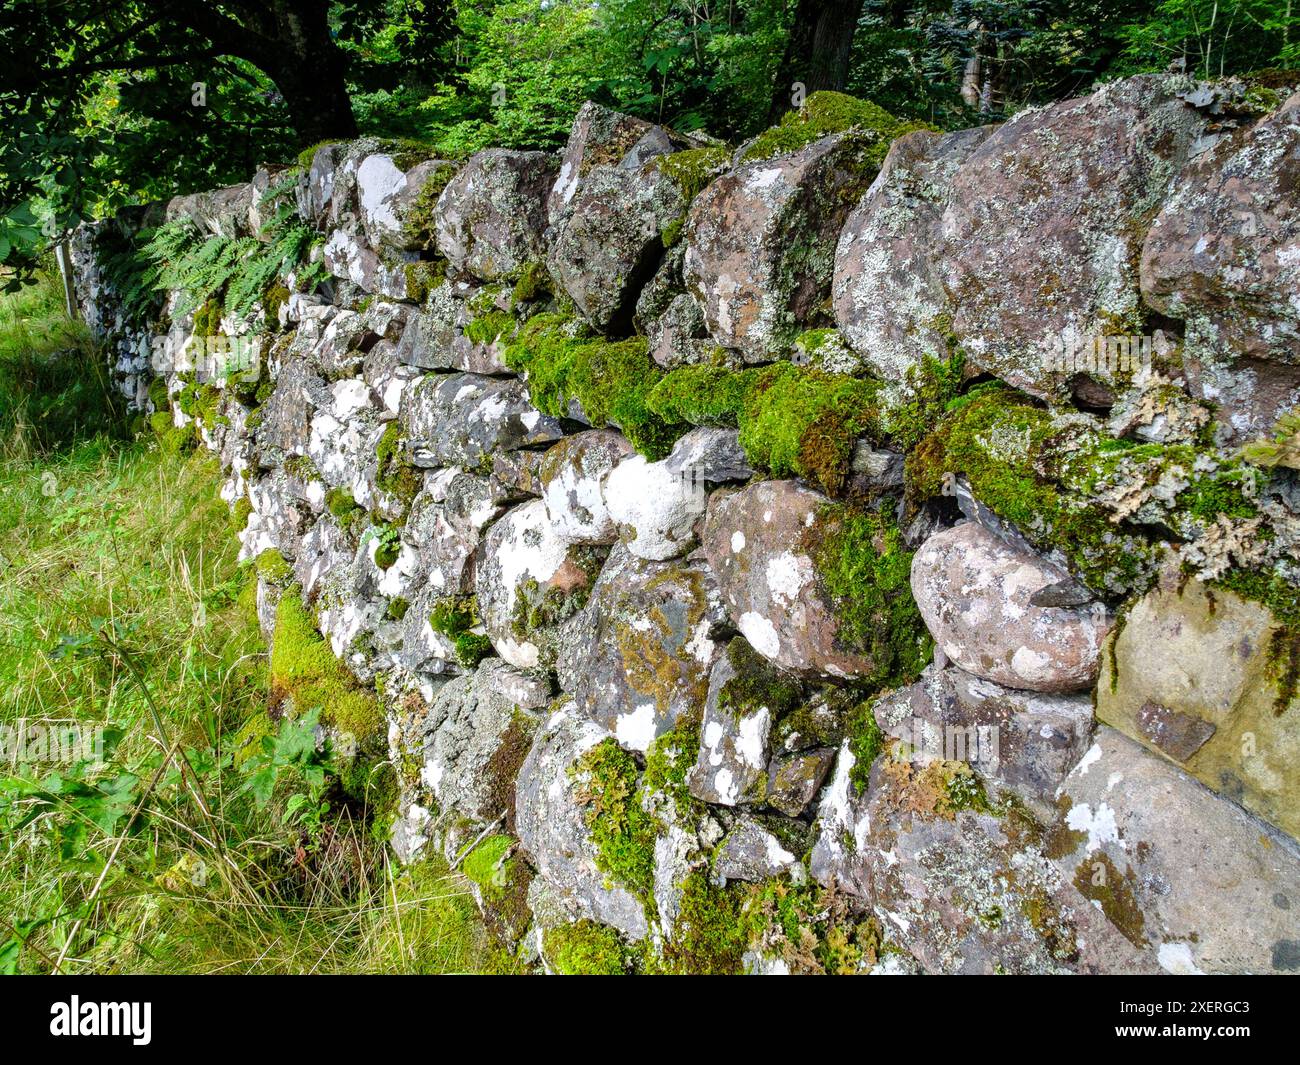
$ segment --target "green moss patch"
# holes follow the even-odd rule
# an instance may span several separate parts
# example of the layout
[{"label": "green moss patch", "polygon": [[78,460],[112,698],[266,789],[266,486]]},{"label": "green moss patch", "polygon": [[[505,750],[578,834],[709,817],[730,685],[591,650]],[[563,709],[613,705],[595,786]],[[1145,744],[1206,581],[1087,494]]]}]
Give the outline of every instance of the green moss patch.
[{"label": "green moss patch", "polygon": [[651,904],[654,874],[654,846],[657,830],[656,820],[642,808],[638,800],[639,767],[633,755],[623,749],[610,737],[592,748],[575,763],[570,772],[581,779],[577,797],[585,808],[584,817],[596,851],[597,866],[614,881]]},{"label": "green moss patch", "polygon": [[744,153],[740,162],[748,163],[794,152],[828,135],[855,130],[864,134],[870,145],[871,161],[878,167],[893,139],[912,130],[934,128],[924,124],[903,122],[872,102],[858,99],[838,92],[823,91],[809,95],[801,108],[787,112],[778,125],[760,134]]},{"label": "green moss patch", "polygon": [[543,952],[552,969],[560,975],[626,975],[634,970],[635,955],[613,929],[584,918],[573,924],[545,930],[543,937]]},{"label": "green moss patch", "polygon": [[491,641],[486,635],[472,631],[480,622],[476,599],[472,596],[458,597],[448,597],[438,601],[431,611],[429,622],[432,629],[452,642],[458,659],[466,668],[475,668],[481,660],[492,653]]},{"label": "green moss patch", "polygon": [[646,396],[663,373],[650,358],[646,339],[639,337],[619,342],[575,334],[569,319],[560,314],[538,314],[527,322],[505,349],[505,363],[514,371],[526,374],[532,403],[542,411],[557,417],[568,417],[569,403],[576,400],[593,426],[617,425],[637,449],[652,459],[663,458],[685,427],[667,423],[646,405]]},{"label": "green moss patch", "polygon": [[838,522],[831,523],[829,533],[813,549],[813,561],[823,588],[830,598],[839,621],[835,642],[844,649],[870,658],[875,668],[862,682],[875,686],[896,686],[914,680],[931,658],[934,645],[911,593],[910,572],[913,553],[907,550],[897,526],[889,512],[846,507]]},{"label": "green moss patch", "polygon": [[351,734],[359,744],[364,744],[383,734],[385,719],[380,701],[374,693],[363,689],[334,655],[328,642],[316,631],[311,617],[301,602],[300,589],[294,584],[282,595],[277,608],[271,660],[272,700],[279,705],[290,699],[297,716],[318,708],[324,720],[340,731]]}]

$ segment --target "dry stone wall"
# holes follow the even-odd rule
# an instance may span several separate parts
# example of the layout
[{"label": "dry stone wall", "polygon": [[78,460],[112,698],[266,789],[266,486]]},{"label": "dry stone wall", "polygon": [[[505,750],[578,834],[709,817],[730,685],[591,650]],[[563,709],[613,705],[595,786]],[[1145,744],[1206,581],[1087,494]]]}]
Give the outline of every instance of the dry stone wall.
[{"label": "dry stone wall", "polygon": [[[286,660],[304,616],[357,682],[378,690],[376,715],[356,712],[359,689],[316,695],[338,763],[394,765],[399,785],[383,813],[402,862],[436,851],[465,864],[493,931],[546,970],[710,972],[1292,972],[1300,970],[1300,487],[1288,413],[1300,398],[1300,95],[1291,87],[1150,75],[1017,116],[1003,126],[947,134],[901,125],[869,105],[823,93],[752,144],[732,148],[585,104],[563,154],[488,149],[457,165],[370,140],[317,147],[298,169],[264,168],[247,184],[127,214],[77,235],[78,302],[109,347],[122,388],[172,447],[188,434],[219,455],[274,662]],[[180,312],[178,292],[147,322],[126,312],[102,265],[144,228],[182,216],[218,238],[257,238],[287,177],[296,215],[318,234],[311,259],[275,282],[250,315]],[[184,354],[216,338],[257,342],[260,358],[240,377]],[[287,685],[276,712],[307,711]]]}]

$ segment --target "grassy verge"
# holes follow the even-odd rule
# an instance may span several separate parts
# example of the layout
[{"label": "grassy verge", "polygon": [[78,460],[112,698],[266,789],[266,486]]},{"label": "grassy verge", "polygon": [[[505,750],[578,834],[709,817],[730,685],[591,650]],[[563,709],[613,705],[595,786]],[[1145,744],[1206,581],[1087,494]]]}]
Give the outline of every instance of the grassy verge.
[{"label": "grassy verge", "polygon": [[[462,878],[431,862],[405,871],[392,865],[366,810],[340,798],[327,762],[301,721],[267,726],[267,660],[251,607],[249,567],[239,567],[227,507],[217,498],[221,475],[210,455],[169,456],[147,439],[130,440],[99,370],[102,360],[80,328],[62,319],[58,288],[49,282],[0,301],[0,726],[9,728],[10,749],[0,763],[0,972],[475,972],[511,967],[489,943]],[[31,748],[30,739],[57,721],[103,737],[104,748],[59,756]],[[29,744],[13,750],[20,727]]]}]

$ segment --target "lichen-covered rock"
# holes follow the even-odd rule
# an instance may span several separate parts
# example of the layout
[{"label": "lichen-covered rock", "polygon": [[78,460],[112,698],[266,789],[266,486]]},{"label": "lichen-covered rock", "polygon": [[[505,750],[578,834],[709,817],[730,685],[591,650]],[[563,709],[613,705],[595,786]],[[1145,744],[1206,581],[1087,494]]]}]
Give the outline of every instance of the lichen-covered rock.
[{"label": "lichen-covered rock", "polygon": [[257,450],[262,463],[267,466],[281,465],[291,455],[305,455],[310,437],[312,418],[317,409],[324,407],[330,402],[330,393],[324,378],[306,359],[296,358],[286,362],[275,376],[275,387],[261,409],[261,423],[257,435]]},{"label": "lichen-covered rock", "polygon": [[854,757],[847,744],[841,749],[834,777],[819,808],[818,837],[810,858],[810,872],[819,882],[835,884],[872,905],[890,941],[907,950],[927,973],[1126,973],[1154,971],[1154,963],[1112,925],[1045,856],[1042,829],[1023,812],[989,804],[969,768],[960,762],[912,760],[887,756],[876,759],[864,790],[854,783]]},{"label": "lichen-covered rock", "polygon": [[633,941],[643,939],[649,931],[642,902],[630,890],[613,882],[597,864],[597,852],[587,820],[587,803],[580,797],[586,784],[576,763],[609,736],[603,728],[568,704],[555,711],[538,733],[517,777],[516,822],[519,840],[540,875],[563,900],[576,907],[582,915],[617,929]]},{"label": "lichen-covered rock", "polygon": [[549,225],[556,226],[561,222],[587,174],[597,167],[617,165],[644,136],[655,127],[647,121],[615,111],[589,100],[583,103],[575,117],[555,181],[547,197],[547,213]]},{"label": "lichen-covered rock", "polygon": [[1073,606],[1038,606],[1035,595],[1068,579],[1068,573],[1036,554],[1017,550],[976,522],[966,522],[932,535],[918,550],[912,561],[912,591],[926,623],[946,657],[969,673],[1009,687],[1045,692],[1079,691],[1089,688],[1098,673],[1101,646],[1112,624],[1104,604]]},{"label": "lichen-covered rock", "polygon": [[1098,717],[1151,750],[1159,752],[1213,790],[1227,796],[1295,837],[1300,838],[1300,782],[1294,769],[1300,762],[1300,696],[1284,682],[1288,635],[1266,606],[1196,581],[1185,582],[1170,572],[1159,585],[1130,607],[1103,660],[1096,696]]},{"label": "lichen-covered rock", "polygon": [[707,490],[703,481],[692,477],[690,470],[675,472],[666,461],[648,462],[642,455],[633,455],[624,459],[605,476],[601,484],[602,499],[606,510],[630,552],[638,557],[658,561],[682,555],[693,546],[695,525],[707,507]]},{"label": "lichen-covered rock", "polygon": [[990,126],[944,134],[918,130],[894,141],[875,181],[849,215],[836,249],[833,297],[836,320],[848,344],[859,354],[871,371],[887,380],[901,381],[928,356],[947,359],[951,310],[942,279],[943,221],[953,174],[992,131]]},{"label": "lichen-covered rock", "polygon": [[470,594],[474,591],[475,559],[484,531],[506,511],[509,501],[492,480],[452,469],[426,476],[424,487],[416,497],[402,532],[402,540],[418,551],[420,572],[427,587],[440,596],[456,596]]},{"label": "lichen-covered rock", "polygon": [[[546,262],[552,277],[596,328],[621,334],[629,329],[639,293],[655,273],[667,241],[664,236],[674,224],[679,227],[699,183],[725,164],[725,153],[714,153],[718,163],[694,181],[681,181],[665,160],[687,142],[660,126],[649,126],[626,148],[617,139],[618,130],[634,131],[636,127],[621,125],[614,118],[611,131],[615,135],[596,147],[586,138],[581,163],[586,165],[575,193],[553,221],[556,234]],[[592,124],[580,115],[574,127],[587,123],[588,133]],[[556,185],[568,187],[563,173]]]},{"label": "lichen-covered rock", "polygon": [[[790,481],[762,481],[736,492],[711,494],[702,537],[703,549],[722,588],[730,615],[739,631],[758,653],[785,669],[844,678],[879,675],[891,664],[884,659],[894,639],[908,644],[907,655],[917,655],[916,633],[892,630],[889,616],[872,617],[866,644],[842,640],[845,604],[830,593],[818,572],[818,559],[844,528],[845,510],[820,494]],[[880,560],[869,556],[882,545],[869,542],[854,550],[864,567]],[[911,598],[901,578],[896,587],[880,594],[889,601],[876,604],[883,610],[900,595]],[[872,588],[856,589],[860,608],[870,609],[863,598]]]},{"label": "lichen-covered rock", "polygon": [[400,418],[416,464],[425,467],[458,466],[472,469],[491,459],[492,453],[557,441],[564,434],[557,420],[536,410],[530,402],[526,386],[517,379],[503,379],[465,373],[428,376],[406,391]]},{"label": "lichen-covered rock", "polygon": [[698,757],[687,778],[691,793],[703,801],[728,806],[753,802],[763,798],[771,749],[770,742],[775,710],[764,703],[735,705],[727,696],[729,686],[736,680],[737,668],[729,656],[722,656],[711,671],[701,730],[701,744]]},{"label": "lichen-covered rock", "polygon": [[1300,179],[1300,97],[1297,93],[1272,115],[1224,140],[1186,166],[1146,236],[1141,259],[1142,295],[1155,310],[1186,323],[1185,357],[1198,394],[1225,407],[1225,419],[1233,439],[1267,431],[1279,413],[1300,400],[1300,226],[1300,208],[1293,193]]},{"label": "lichen-covered rock", "polygon": [[435,210],[437,248],[455,268],[489,282],[512,277],[528,263],[544,256],[545,200],[556,174],[556,159],[547,152],[486,149],[474,154],[443,190]]},{"label": "lichen-covered rock", "polygon": [[550,701],[549,687],[541,678],[516,672],[497,659],[488,658],[471,674],[451,680],[441,687],[414,734],[405,737],[404,747],[420,760],[420,781],[430,789],[442,812],[480,826],[502,819],[505,832],[514,829],[515,780],[539,724],[538,711]]},{"label": "lichen-covered rock", "polygon": [[1053,827],[1051,853],[1059,872],[1166,971],[1177,973],[1284,973],[1300,971],[1300,946],[1294,913],[1300,904],[1300,852],[1295,843],[1232,804],[1224,802],[1175,767],[1107,726],[1100,726],[1095,743],[1062,787],[1059,822]]},{"label": "lichen-covered rock", "polygon": [[332,231],[323,248],[324,261],[331,274],[354,284],[365,292],[400,299],[414,298],[420,290],[408,267],[415,260],[398,257],[393,261],[386,261],[356,232],[340,228]]},{"label": "lichen-covered rock", "polygon": [[786,848],[774,834],[753,818],[743,817],[736,821],[719,848],[715,861],[715,870],[718,876],[731,880],[758,882],[787,873],[792,873],[797,881],[804,873],[796,855]]},{"label": "lichen-covered rock", "polygon": [[568,626],[557,667],[562,687],[572,695],[576,710],[600,723],[626,748],[644,752],[652,742],[704,705],[711,669],[722,650],[717,641],[725,621],[717,585],[707,567],[695,559],[654,562],[637,559],[621,544],[613,547],[584,611]]},{"label": "lichen-covered rock", "polygon": [[367,155],[358,163],[355,179],[360,221],[368,243],[375,248],[387,248],[398,251],[422,251],[421,230],[427,229],[428,222],[419,217],[421,210],[432,207],[420,201],[428,182],[444,179],[455,164],[441,160],[425,160],[406,170],[402,169],[391,154],[381,152]]},{"label": "lichen-covered rock", "polygon": [[1051,360],[1055,352],[1069,350],[1086,337],[1143,333],[1137,267],[1142,239],[1172,181],[1185,162],[1205,123],[1201,115],[1174,95],[1182,83],[1169,75],[1145,75],[1105,85],[1089,96],[1022,112],[990,134],[953,175],[944,231],[949,252],[943,260],[944,279],[953,307],[952,328],[962,349],[975,365],[1040,398],[1055,394],[1075,373]]},{"label": "lichen-covered rock", "polygon": [[602,488],[606,475],[634,450],[622,435],[610,430],[593,430],[565,438],[547,451],[539,472],[541,493],[553,533],[563,541],[575,544],[611,544],[618,538],[618,528],[604,501]]},{"label": "lichen-covered rock", "polygon": [[787,348],[827,294],[832,276],[835,244],[850,206],[870,183],[875,171],[864,163],[864,146],[856,134],[832,134],[792,153],[746,164],[716,179],[694,200],[685,232],[687,246],[683,269],[686,285],[702,306],[710,334],[722,346],[740,349],[748,361],[763,361]]},{"label": "lichen-covered rock", "polygon": [[827,746],[776,754],[769,764],[764,800],[765,805],[791,818],[800,817],[806,812],[824,783],[834,763],[836,750]]},{"label": "lichen-covered rock", "polygon": [[494,524],[484,544],[476,574],[475,586],[481,619],[500,657],[510,664],[524,669],[551,664],[557,648],[557,626],[584,606],[601,561],[594,549],[568,544],[553,533],[542,500],[532,500],[510,511]]},{"label": "lichen-covered rock", "polygon": [[481,374],[500,374],[507,371],[502,356],[502,335],[485,336],[472,326],[476,315],[469,304],[479,292],[473,285],[443,283],[433,287],[419,312],[410,318],[398,344],[398,357],[404,364],[431,370],[459,370]]},{"label": "lichen-covered rock", "polygon": [[881,730],[926,757],[968,762],[986,781],[1011,790],[1040,817],[1051,820],[1057,789],[1090,746],[1093,723],[1092,702],[1087,695],[1058,695],[1017,691],[971,675],[956,667],[929,668],[918,683],[883,696],[874,702],[871,710]]},{"label": "lichen-covered rock", "polygon": [[679,439],[663,463],[667,470],[689,482],[702,482],[708,484],[720,484],[748,481],[755,473],[740,445],[737,430],[705,426],[693,429]]}]

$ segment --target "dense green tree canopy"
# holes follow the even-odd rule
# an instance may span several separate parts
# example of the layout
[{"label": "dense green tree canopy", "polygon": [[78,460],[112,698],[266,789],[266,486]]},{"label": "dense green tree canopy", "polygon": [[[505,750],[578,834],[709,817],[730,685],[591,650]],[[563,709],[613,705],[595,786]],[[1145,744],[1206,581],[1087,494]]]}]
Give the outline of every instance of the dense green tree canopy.
[{"label": "dense green tree canopy", "polygon": [[40,247],[84,218],[104,215],[123,205],[244,179],[258,162],[290,159],[302,146],[359,132],[418,138],[453,158],[490,144],[547,148],[561,145],[580,102],[590,97],[635,114],[738,141],[762,129],[805,92],[840,87],[900,114],[950,128],[1002,118],[1021,107],[1083,92],[1096,80],[1182,63],[1190,72],[1215,76],[1300,63],[1300,15],[1287,0],[472,0],[7,0],[0,22],[0,47],[7,60],[0,77],[0,259],[16,278],[29,269]]}]

